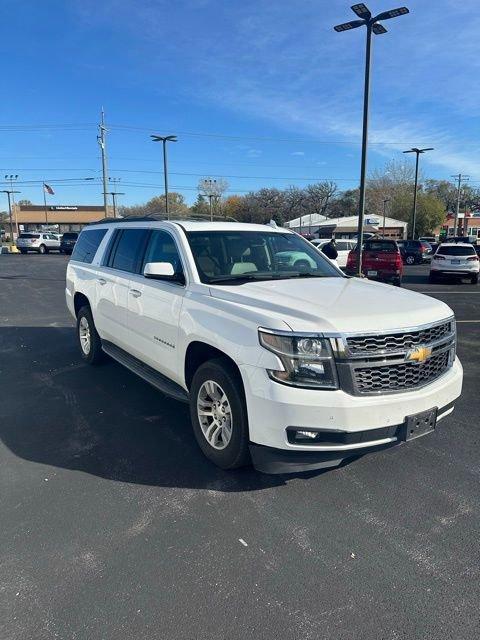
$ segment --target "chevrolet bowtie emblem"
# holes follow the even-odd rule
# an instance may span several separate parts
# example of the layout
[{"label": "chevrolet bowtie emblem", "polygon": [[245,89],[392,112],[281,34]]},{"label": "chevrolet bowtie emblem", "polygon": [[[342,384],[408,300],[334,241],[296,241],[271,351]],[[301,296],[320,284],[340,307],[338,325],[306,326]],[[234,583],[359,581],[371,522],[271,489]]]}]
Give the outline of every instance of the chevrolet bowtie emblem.
[{"label": "chevrolet bowtie emblem", "polygon": [[429,347],[424,346],[420,346],[415,348],[408,351],[406,355],[406,361],[411,362],[422,363],[426,361],[430,356],[433,350]]}]

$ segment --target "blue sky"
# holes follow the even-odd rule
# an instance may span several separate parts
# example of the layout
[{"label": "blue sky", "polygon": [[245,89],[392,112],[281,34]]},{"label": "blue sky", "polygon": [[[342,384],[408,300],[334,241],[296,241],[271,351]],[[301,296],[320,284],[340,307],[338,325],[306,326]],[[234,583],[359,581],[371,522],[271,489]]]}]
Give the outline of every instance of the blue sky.
[{"label": "blue sky", "polygon": [[[120,179],[115,189],[126,193],[119,200],[126,205],[144,201],[162,191],[161,148],[149,141],[149,133],[178,134],[179,142],[170,147],[170,185],[193,202],[199,177],[227,176],[231,193],[241,193],[264,186],[304,185],[315,180],[333,179],[342,190],[358,184],[365,34],[363,28],[337,35],[331,27],[354,17],[347,2],[336,0],[241,0],[102,0],[45,0],[3,0],[3,95],[0,124],[0,175],[19,174],[19,183],[44,179],[53,182],[56,193],[50,200],[51,204],[102,203],[100,185],[80,179],[101,176],[95,124],[104,105],[109,131],[110,176]],[[411,14],[384,23],[390,32],[374,39],[369,168],[379,167],[392,158],[413,160],[400,152],[414,145],[434,146],[435,150],[421,159],[426,177],[445,178],[459,172],[470,174],[472,184],[480,185],[480,57],[477,50],[480,21],[477,0],[406,0]],[[41,185],[18,184],[22,197],[41,202]],[[397,1],[371,0],[368,5],[374,13],[397,6]]]}]

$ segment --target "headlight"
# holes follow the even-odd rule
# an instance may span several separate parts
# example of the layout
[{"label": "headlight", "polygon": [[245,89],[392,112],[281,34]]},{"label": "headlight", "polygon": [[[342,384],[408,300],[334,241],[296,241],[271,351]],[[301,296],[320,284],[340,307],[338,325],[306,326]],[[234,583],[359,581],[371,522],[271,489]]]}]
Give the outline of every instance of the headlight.
[{"label": "headlight", "polygon": [[317,335],[304,335],[275,332],[259,328],[259,339],[261,345],[278,356],[285,370],[267,370],[270,378],[284,384],[298,387],[322,389],[338,389],[338,382],[335,364],[330,344],[328,340]]}]

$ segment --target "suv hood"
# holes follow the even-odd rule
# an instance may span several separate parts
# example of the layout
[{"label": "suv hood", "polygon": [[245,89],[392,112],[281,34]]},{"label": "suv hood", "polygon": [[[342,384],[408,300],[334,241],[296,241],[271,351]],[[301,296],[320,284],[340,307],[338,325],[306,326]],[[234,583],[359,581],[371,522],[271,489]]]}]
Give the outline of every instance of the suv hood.
[{"label": "suv hood", "polygon": [[428,296],[385,284],[354,278],[340,278],[296,279],[252,282],[230,286],[210,286],[210,293],[214,297],[237,305],[260,309],[263,315],[270,313],[283,321],[294,331],[330,332],[370,332],[409,328],[441,320],[453,315],[453,311],[444,303]]}]

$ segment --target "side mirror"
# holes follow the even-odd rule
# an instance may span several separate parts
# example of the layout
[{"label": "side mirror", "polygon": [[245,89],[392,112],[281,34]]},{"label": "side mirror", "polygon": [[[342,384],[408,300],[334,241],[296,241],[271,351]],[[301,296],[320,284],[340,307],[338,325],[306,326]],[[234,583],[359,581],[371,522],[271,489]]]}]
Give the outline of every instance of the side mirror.
[{"label": "side mirror", "polygon": [[145,265],[143,274],[147,278],[174,282],[182,284],[185,284],[185,279],[183,274],[175,274],[174,268],[172,264],[168,262],[152,262]]}]

